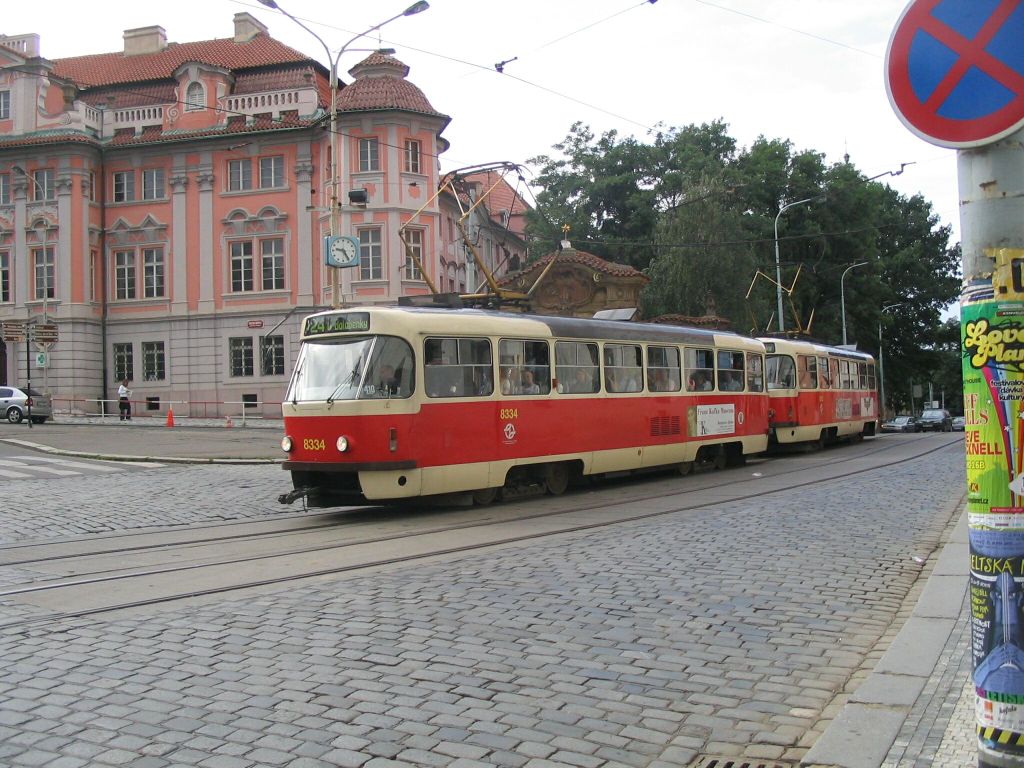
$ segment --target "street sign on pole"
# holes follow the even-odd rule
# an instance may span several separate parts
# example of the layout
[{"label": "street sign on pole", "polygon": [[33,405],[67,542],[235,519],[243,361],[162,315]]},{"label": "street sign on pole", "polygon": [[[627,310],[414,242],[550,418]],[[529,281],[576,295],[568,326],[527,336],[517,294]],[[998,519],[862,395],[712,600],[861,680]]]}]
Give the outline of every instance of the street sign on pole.
[{"label": "street sign on pole", "polygon": [[908,5],[893,32],[886,54],[886,86],[890,101],[898,117],[913,133],[933,144],[954,148],[976,147],[1002,139],[1024,126],[1024,58],[1020,54],[1024,25],[1024,5],[1014,0],[915,0]]},{"label": "street sign on pole", "polygon": [[25,340],[25,336],[26,330],[24,321],[4,321],[0,323],[0,334],[5,342],[21,342]]},{"label": "street sign on pole", "polygon": [[32,334],[34,341],[38,344],[42,344],[55,343],[58,339],[58,326],[55,324],[36,324],[32,330]]}]

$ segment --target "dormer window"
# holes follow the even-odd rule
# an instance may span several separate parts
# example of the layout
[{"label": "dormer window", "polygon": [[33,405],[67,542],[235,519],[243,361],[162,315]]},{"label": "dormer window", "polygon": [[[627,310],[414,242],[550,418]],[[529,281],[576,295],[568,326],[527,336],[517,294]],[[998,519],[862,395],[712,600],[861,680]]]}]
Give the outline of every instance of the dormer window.
[{"label": "dormer window", "polygon": [[194,81],[189,84],[186,92],[185,107],[186,111],[195,111],[202,110],[206,107],[205,90],[203,84],[197,81]]}]

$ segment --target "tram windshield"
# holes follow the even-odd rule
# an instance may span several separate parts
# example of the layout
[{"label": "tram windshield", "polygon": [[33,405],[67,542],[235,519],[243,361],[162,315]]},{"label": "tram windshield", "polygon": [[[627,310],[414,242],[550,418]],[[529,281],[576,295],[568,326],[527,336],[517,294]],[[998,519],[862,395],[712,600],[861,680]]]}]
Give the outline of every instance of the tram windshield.
[{"label": "tram windshield", "polygon": [[796,388],[796,370],[795,363],[792,357],[784,355],[768,355],[766,366],[768,390],[791,389]]},{"label": "tram windshield", "polygon": [[350,336],[341,338],[317,338],[304,341],[290,384],[286,399],[294,403],[300,402],[392,398],[406,398],[412,394],[414,382],[414,370],[412,350],[404,340],[394,337]]}]

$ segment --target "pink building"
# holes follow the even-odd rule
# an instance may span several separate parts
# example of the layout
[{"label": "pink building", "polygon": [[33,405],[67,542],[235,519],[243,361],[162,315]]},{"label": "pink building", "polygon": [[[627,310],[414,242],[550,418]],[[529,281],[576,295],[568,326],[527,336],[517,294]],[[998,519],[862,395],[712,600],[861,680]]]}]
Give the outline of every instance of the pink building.
[{"label": "pink building", "polygon": [[[117,381],[128,377],[140,410],[165,411],[169,402],[180,415],[238,413],[245,401],[250,415],[275,415],[297,350],[301,316],[332,303],[331,269],[324,265],[322,238],[329,232],[328,213],[332,190],[329,71],[313,59],[274,40],[250,13],[237,13],[232,38],[170,44],[160,26],[125,31],[123,51],[51,60],[41,57],[39,35],[0,36],[0,321],[48,321],[58,326],[59,338],[43,369],[24,341],[0,343],[0,383],[24,383],[28,364],[34,386],[52,391],[58,409],[96,412],[100,400],[113,400]],[[459,212],[451,199],[429,200],[439,184],[438,155],[448,147],[441,135],[448,121],[407,78],[408,68],[390,55],[374,53],[350,70],[353,81],[340,90],[337,103],[340,232],[359,239],[361,264],[343,271],[339,289],[342,304],[392,303],[400,296],[429,292],[397,234],[401,225],[439,290],[449,289],[451,274],[466,273],[465,250],[451,237],[447,221]]]}]

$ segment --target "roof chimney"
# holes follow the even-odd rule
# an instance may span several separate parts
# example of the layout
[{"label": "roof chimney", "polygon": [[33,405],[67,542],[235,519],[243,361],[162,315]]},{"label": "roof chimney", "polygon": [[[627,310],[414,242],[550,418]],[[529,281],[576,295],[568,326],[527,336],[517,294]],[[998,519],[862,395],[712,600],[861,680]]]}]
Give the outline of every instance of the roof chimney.
[{"label": "roof chimney", "polygon": [[129,56],[158,53],[167,47],[166,31],[158,25],[129,30],[125,30],[123,34],[124,44],[124,55]]},{"label": "roof chimney", "polygon": [[268,34],[268,28],[254,17],[247,12],[239,12],[234,15],[234,42],[239,43],[248,42],[258,35],[263,34]]}]

